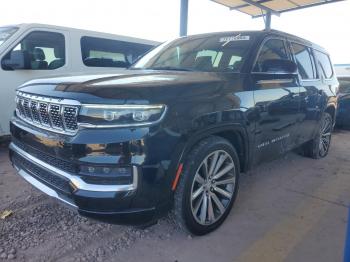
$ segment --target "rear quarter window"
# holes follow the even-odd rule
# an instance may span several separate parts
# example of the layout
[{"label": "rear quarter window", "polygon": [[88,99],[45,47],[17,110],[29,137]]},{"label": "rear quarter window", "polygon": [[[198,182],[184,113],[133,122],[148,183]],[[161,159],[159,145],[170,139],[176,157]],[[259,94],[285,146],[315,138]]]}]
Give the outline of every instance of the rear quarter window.
[{"label": "rear quarter window", "polygon": [[318,65],[320,69],[322,75],[327,79],[332,78],[333,74],[333,68],[331,62],[330,57],[326,54],[317,50],[315,50],[315,53],[317,60]]},{"label": "rear quarter window", "polygon": [[295,43],[291,43],[293,52],[297,65],[298,71],[302,79],[316,79],[317,77],[316,69],[315,64],[314,58],[313,56],[310,48],[306,46],[299,44]]}]

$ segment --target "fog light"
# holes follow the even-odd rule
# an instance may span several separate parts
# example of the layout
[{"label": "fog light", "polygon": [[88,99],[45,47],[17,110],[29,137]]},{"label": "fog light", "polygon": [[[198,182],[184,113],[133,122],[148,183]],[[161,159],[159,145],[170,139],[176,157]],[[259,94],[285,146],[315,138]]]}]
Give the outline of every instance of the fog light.
[{"label": "fog light", "polygon": [[111,169],[107,167],[104,167],[103,169],[103,173],[107,174],[110,173]]},{"label": "fog light", "polygon": [[132,171],[131,167],[123,167],[103,166],[89,166],[81,165],[80,168],[80,173],[81,175],[98,176],[130,176],[132,175]]}]

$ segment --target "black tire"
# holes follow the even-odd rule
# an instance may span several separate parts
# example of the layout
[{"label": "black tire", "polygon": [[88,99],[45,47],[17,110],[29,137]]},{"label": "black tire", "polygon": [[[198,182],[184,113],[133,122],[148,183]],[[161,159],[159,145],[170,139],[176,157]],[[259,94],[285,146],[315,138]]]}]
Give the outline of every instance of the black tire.
[{"label": "black tire", "polygon": [[[324,113],[321,119],[319,129],[314,139],[308,142],[304,145],[303,146],[303,151],[305,156],[310,157],[315,159],[319,159],[324,157],[328,154],[330,146],[331,140],[331,136],[333,129],[333,119],[332,117],[329,113],[325,112]],[[324,142],[321,142],[322,138],[325,139],[325,138],[326,133],[328,135],[327,140],[327,145],[325,149],[324,147]]]},{"label": "black tire", "polygon": [[[220,137],[212,136],[201,141],[191,150],[186,159],[175,195],[175,201],[174,210],[176,218],[181,228],[195,235],[204,235],[214,230],[220,226],[226,218],[230,211],[237,196],[239,184],[239,174],[240,170],[239,161],[236,151],[229,141]],[[203,161],[212,161],[207,165],[206,172],[208,178],[205,185],[207,192],[203,191],[200,196],[202,203],[197,205],[202,207],[196,212],[201,214],[204,203],[204,198],[206,198],[206,216],[204,220],[209,219],[208,224],[204,225],[199,222],[197,217],[193,213],[196,208],[192,207],[194,200],[192,200],[194,185],[197,181],[195,177],[200,171],[199,167],[203,167]],[[218,197],[218,186],[230,192],[231,198],[226,200],[224,196],[219,194],[222,198],[220,202],[225,204],[225,211],[223,212],[222,206],[215,201],[221,197]],[[211,163],[213,163],[216,156],[215,166],[221,169],[214,168],[211,179],[209,177]],[[229,168],[233,168],[220,178],[215,178],[216,174],[223,173],[223,170]],[[224,183],[219,186],[218,183],[235,180],[230,184]],[[220,159],[226,157],[226,159],[219,167]],[[210,206],[211,211],[210,213],[208,205]],[[212,187],[212,183],[217,183]],[[214,201],[214,193],[216,196]],[[214,179],[218,179],[216,182]],[[215,219],[215,213],[217,216]]]}]

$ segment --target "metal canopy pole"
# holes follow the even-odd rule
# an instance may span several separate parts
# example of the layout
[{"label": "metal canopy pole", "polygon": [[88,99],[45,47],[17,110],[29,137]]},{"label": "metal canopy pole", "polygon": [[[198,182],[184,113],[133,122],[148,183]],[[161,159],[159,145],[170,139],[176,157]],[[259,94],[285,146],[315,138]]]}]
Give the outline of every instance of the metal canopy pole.
[{"label": "metal canopy pole", "polygon": [[265,17],[265,30],[270,30],[271,28],[271,15],[272,15],[270,11],[267,11]]},{"label": "metal canopy pole", "polygon": [[180,15],[180,36],[186,36],[187,34],[188,16],[188,0],[181,0]]},{"label": "metal canopy pole", "polygon": [[[280,12],[274,10],[258,2],[251,0],[240,0],[242,1],[249,5],[254,6],[261,9],[261,10],[265,11],[265,14],[261,13],[263,14],[261,16],[265,17],[265,30],[270,30],[271,28],[271,19],[272,15],[280,16]],[[240,6],[238,7],[230,8],[230,10],[240,10],[238,9],[244,6]],[[261,17],[259,16],[261,15],[257,16],[255,17]],[[262,0],[261,2],[263,2]]]}]

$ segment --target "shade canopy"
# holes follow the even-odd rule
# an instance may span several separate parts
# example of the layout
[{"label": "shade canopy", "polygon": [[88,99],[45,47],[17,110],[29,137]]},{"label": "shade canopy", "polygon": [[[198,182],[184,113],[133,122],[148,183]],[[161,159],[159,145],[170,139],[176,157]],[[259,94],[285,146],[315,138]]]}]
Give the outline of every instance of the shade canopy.
[{"label": "shade canopy", "polygon": [[330,3],[339,2],[345,0],[211,0],[213,1],[226,6],[232,10],[236,10],[252,16],[253,17],[258,17],[264,15],[268,12],[277,15],[284,12],[296,10]]}]

